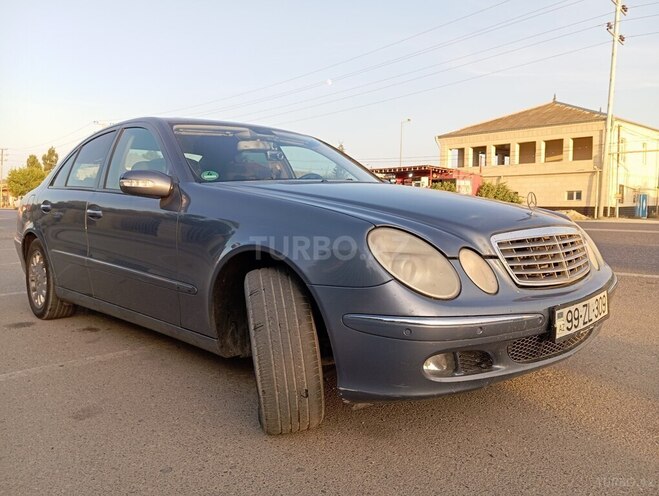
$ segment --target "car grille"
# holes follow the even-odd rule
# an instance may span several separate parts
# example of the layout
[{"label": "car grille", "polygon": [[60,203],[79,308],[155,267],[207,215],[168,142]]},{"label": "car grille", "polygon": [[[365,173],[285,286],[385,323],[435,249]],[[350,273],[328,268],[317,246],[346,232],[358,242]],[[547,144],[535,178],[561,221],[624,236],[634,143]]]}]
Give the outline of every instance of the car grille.
[{"label": "car grille", "polygon": [[527,363],[547,359],[559,355],[572,349],[587,339],[593,331],[593,327],[581,331],[567,339],[558,343],[552,341],[548,333],[526,337],[516,340],[509,344],[507,349],[509,357],[514,361],[520,363]]},{"label": "car grille", "polygon": [[487,353],[482,351],[461,351],[456,353],[460,372],[466,375],[484,372],[493,367],[492,357]]},{"label": "car grille", "polygon": [[505,233],[493,236],[492,240],[500,258],[516,283],[521,286],[543,287],[569,284],[585,276],[591,270],[588,255],[584,241],[581,235],[576,229],[564,228],[541,228],[528,230]]}]

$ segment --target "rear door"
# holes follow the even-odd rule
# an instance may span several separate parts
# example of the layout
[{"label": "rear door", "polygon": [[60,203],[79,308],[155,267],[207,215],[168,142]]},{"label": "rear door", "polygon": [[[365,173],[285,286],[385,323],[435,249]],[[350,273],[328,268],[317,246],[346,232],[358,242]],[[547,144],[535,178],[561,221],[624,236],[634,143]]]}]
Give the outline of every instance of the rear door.
[{"label": "rear door", "polygon": [[92,295],[89,275],[86,264],[88,247],[86,231],[87,205],[98,182],[101,170],[117,132],[112,131],[92,139],[83,145],[77,152],[72,154],[61,167],[48,188],[44,189],[38,200],[39,217],[38,224],[47,248],[54,271],[57,285],[61,287],[87,295]]},{"label": "rear door", "polygon": [[88,208],[87,229],[89,245],[89,268],[94,297],[109,303],[145,314],[157,319],[177,325],[181,323],[178,297],[177,250],[176,235],[178,216],[178,205],[170,205],[167,201],[124,194],[119,187],[119,180],[122,174],[129,170],[154,170],[171,175],[170,162],[163,153],[163,148],[155,132],[145,127],[129,127],[122,130],[105,175],[92,197]]}]

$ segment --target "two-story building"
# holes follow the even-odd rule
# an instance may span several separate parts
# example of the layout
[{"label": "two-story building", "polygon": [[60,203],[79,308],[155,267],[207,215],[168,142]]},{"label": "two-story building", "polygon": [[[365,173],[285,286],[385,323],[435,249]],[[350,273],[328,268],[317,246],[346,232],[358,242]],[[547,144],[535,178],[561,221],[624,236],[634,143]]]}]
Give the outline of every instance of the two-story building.
[{"label": "two-story building", "polygon": [[497,183],[503,182],[524,197],[530,192],[536,193],[539,206],[552,209],[572,209],[592,217],[600,203],[604,208],[604,216],[633,216],[639,202],[646,201],[649,215],[656,215],[658,203],[659,171],[659,130],[616,117],[613,122],[609,163],[603,159],[606,114],[555,101],[546,104],[437,136],[436,141],[440,149],[440,165],[479,172],[485,181]]}]

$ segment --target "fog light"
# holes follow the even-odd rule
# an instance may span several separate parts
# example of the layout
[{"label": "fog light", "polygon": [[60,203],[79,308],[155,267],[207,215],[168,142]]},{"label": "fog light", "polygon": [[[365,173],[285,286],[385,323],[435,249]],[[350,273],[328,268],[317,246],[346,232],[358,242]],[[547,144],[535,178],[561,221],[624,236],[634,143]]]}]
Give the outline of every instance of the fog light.
[{"label": "fog light", "polygon": [[423,369],[426,374],[431,377],[444,377],[451,376],[455,370],[455,362],[453,353],[441,353],[443,354],[438,354],[431,357],[426,360],[423,365]]}]

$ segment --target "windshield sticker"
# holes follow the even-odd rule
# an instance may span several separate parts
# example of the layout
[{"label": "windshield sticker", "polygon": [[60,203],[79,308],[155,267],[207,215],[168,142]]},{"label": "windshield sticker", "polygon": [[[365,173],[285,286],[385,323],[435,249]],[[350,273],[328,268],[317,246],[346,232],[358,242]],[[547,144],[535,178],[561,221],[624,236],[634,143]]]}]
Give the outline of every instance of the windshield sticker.
[{"label": "windshield sticker", "polygon": [[218,179],[219,178],[219,174],[215,171],[207,170],[208,171],[203,171],[201,174],[201,178],[206,181],[213,181]]}]

